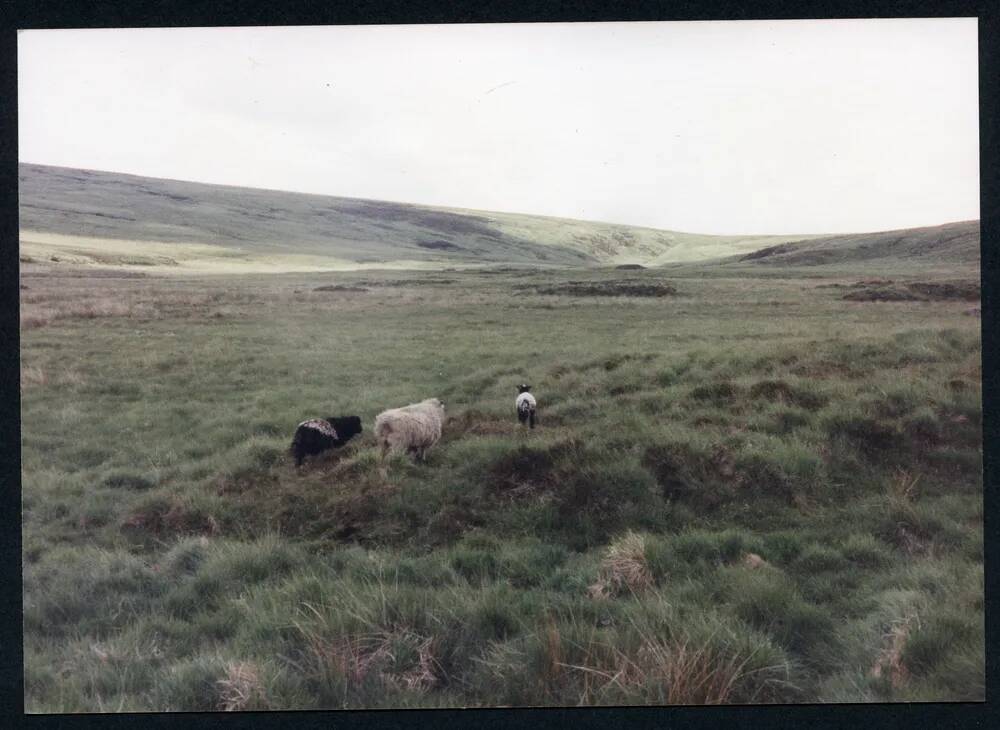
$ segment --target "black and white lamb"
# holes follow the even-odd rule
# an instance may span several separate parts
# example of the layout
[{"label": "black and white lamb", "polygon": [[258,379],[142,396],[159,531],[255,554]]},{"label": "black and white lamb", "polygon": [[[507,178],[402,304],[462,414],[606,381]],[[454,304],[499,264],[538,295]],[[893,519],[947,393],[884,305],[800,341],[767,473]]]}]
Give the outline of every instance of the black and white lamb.
[{"label": "black and white lamb", "polygon": [[311,419],[304,421],[297,426],[290,449],[297,467],[301,465],[305,457],[315,455],[330,449],[342,446],[354,436],[362,432],[361,418],[357,416],[347,416],[345,417],[332,417],[324,419]]},{"label": "black and white lamb", "polygon": [[518,419],[521,424],[528,423],[530,428],[534,429],[536,421],[536,413],[537,405],[534,396],[529,392],[531,387],[529,384],[521,384],[518,388],[518,395],[515,402],[517,411]]}]

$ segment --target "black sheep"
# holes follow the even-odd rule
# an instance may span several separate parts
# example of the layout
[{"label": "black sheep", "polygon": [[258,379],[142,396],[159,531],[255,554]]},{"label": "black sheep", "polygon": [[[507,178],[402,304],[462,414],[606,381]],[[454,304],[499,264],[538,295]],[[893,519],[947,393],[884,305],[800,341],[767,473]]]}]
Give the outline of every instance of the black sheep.
[{"label": "black sheep", "polygon": [[321,453],[329,449],[342,446],[354,436],[362,432],[361,418],[357,416],[333,417],[325,419],[310,419],[299,424],[296,429],[290,450],[294,458],[297,467],[301,465],[305,457]]}]

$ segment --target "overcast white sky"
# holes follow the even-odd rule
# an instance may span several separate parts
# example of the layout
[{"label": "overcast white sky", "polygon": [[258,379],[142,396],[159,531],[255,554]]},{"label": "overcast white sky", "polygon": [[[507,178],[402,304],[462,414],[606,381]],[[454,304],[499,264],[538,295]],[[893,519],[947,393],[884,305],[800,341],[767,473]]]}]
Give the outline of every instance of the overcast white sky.
[{"label": "overcast white sky", "polygon": [[19,32],[19,160],[190,180],[409,202],[599,220],[703,233],[794,233],[868,231],[979,218],[977,32],[976,19],[886,20],[71,30],[36,30]]}]

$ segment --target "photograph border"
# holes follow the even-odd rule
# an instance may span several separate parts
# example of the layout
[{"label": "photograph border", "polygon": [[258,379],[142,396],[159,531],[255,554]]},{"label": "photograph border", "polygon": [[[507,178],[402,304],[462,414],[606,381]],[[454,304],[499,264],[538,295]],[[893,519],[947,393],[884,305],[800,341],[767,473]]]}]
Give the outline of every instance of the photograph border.
[{"label": "photograph border", "polygon": [[[879,727],[988,727],[997,714],[993,705],[1000,639],[994,622],[1000,530],[995,493],[1000,427],[993,404],[998,394],[997,323],[995,318],[1000,196],[997,121],[1000,37],[996,4],[985,2],[639,2],[617,5],[586,0],[573,3],[514,3],[426,2],[403,3],[348,2],[326,6],[304,0],[276,3],[167,3],[119,0],[91,3],[64,1],[43,3],[17,1],[12,11],[3,11],[0,35],[0,118],[3,124],[0,145],[3,174],[0,184],[0,238],[4,245],[2,333],[4,365],[0,379],[5,415],[0,432],[0,468],[2,472],[2,577],[8,588],[0,598],[0,682],[2,709],[9,727],[24,725],[124,727],[139,721],[154,729],[182,722],[185,727],[213,727],[222,722],[255,727],[351,727],[355,728],[472,725],[488,728],[528,725],[598,727],[641,726],[705,727],[854,726],[873,723]],[[522,709],[298,711],[257,713],[168,713],[68,715],[24,715],[21,569],[18,279],[17,106],[16,33],[17,29],[212,26],[336,25],[420,23],[551,22],[947,17],[979,17],[980,189],[983,383],[983,426],[987,703],[944,703],[690,707],[618,707]]]}]

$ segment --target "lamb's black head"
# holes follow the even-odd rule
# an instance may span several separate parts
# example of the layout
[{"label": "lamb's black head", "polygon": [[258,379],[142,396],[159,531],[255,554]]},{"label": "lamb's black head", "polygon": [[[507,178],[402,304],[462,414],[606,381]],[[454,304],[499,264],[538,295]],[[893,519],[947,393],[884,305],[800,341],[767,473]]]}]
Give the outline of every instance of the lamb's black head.
[{"label": "lamb's black head", "polygon": [[362,425],[360,417],[356,416],[347,416],[345,417],[332,417],[327,419],[334,428],[340,439],[346,440],[358,434],[362,433]]},{"label": "lamb's black head", "polygon": [[531,385],[527,384],[522,384],[518,386],[518,394],[528,392],[530,391]]}]

